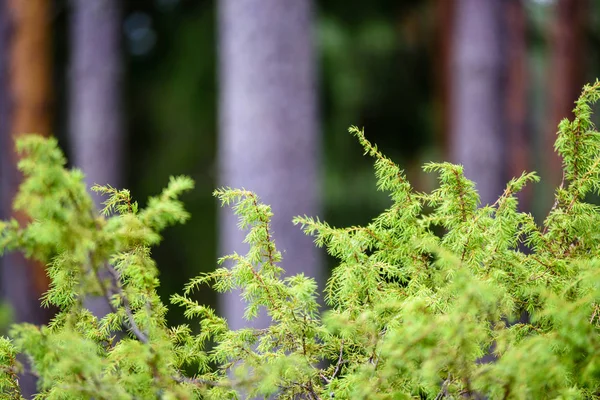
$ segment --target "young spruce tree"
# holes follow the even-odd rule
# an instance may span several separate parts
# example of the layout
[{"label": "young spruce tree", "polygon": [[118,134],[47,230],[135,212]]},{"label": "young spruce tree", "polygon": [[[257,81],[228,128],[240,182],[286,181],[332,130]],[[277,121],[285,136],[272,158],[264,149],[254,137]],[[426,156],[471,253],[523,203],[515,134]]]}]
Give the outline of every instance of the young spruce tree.
[{"label": "young spruce tree", "polygon": [[[325,288],[326,311],[319,307],[316,282],[302,275],[284,278],[270,225],[271,211],[254,193],[241,189],[222,188],[214,192],[223,205],[232,205],[250,248],[247,254],[230,254],[218,260],[222,267],[194,279],[170,303],[184,307],[192,325],[166,326],[166,307],[157,296],[158,276],[150,251],[164,228],[189,218],[178,197],[194,184],[186,177],[172,178],[165,190],[140,210],[128,191],[98,186],[93,189],[108,197],[102,215],[96,215],[79,170],[64,170],[65,160],[55,140],[30,135],[17,143],[23,158],[19,166],[26,178],[15,201],[15,208],[29,215],[31,222],[23,227],[13,220],[0,224],[0,249],[18,251],[46,263],[51,286],[41,302],[61,310],[47,326],[13,325],[9,338],[0,338],[0,394],[7,399],[20,399],[18,373],[38,375],[39,399],[231,399],[249,397],[324,399],[397,399],[488,398],[493,399],[600,398],[600,209],[586,201],[587,194],[600,194],[600,136],[591,121],[591,105],[600,98],[600,82],[585,87],[574,109],[575,120],[561,122],[555,148],[563,158],[564,175],[553,206],[541,227],[529,215],[518,211],[516,194],[528,182],[539,180],[534,173],[525,173],[509,182],[496,203],[480,206],[475,184],[464,177],[461,166],[444,163],[427,163],[425,170],[439,175],[439,188],[428,194],[414,191],[398,166],[366,139],[362,130],[350,129],[374,161],[379,189],[389,192],[392,205],[366,226],[337,228],[312,217],[299,217],[294,220],[339,262]],[[209,285],[222,293],[240,287],[249,320],[265,307],[273,323],[268,328],[232,330],[213,310],[194,301],[190,295]],[[83,299],[89,294],[107,296],[113,311],[100,320],[83,307]],[[31,359],[32,370],[25,372],[15,357],[21,352]],[[528,322],[515,322],[525,310],[530,316]],[[481,360],[491,350],[495,356],[494,363]],[[112,279],[104,279],[98,270],[109,270]]]}]

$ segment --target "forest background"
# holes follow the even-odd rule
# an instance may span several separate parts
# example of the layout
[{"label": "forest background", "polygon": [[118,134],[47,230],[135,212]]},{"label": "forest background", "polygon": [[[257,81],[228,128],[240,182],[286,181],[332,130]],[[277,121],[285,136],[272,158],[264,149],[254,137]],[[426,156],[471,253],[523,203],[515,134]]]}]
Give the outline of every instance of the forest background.
[{"label": "forest background", "polygon": [[[286,0],[0,0],[0,194],[3,220],[11,216],[10,204],[20,178],[14,169],[16,159],[12,143],[18,134],[33,132],[56,135],[72,166],[82,168],[91,182],[129,188],[139,203],[160,191],[171,175],[189,174],[196,182],[196,189],[183,199],[193,218],[185,225],[170,229],[153,252],[161,272],[161,294],[165,300],[199,272],[213,270],[218,256],[229,253],[241,241],[233,220],[222,213],[211,194],[214,188],[230,184],[257,191],[276,213],[274,238],[283,250],[284,267],[326,280],[331,261],[311,244],[291,222],[292,215],[310,214],[338,226],[363,225],[388,205],[386,195],[375,192],[371,162],[346,130],[351,125],[364,126],[367,137],[404,168],[418,190],[429,190],[435,184],[419,168],[424,162],[447,160],[464,164],[467,177],[477,182],[483,202],[497,198],[508,180],[524,171],[538,171],[543,181],[522,193],[522,208],[541,218],[551,207],[552,191],[560,182],[560,163],[552,149],[559,120],[570,115],[583,83],[594,80],[600,72],[600,1],[592,0]],[[53,310],[41,310],[38,301],[47,281],[41,268],[14,254],[2,257],[1,289],[6,306],[4,320],[44,322]],[[198,295],[199,302],[219,306],[235,327],[242,325],[240,302],[228,296],[219,302],[215,293],[207,289]],[[167,315],[172,324],[182,322],[181,310],[174,308]],[[100,314],[103,304],[89,303]],[[295,251],[288,243],[302,243]]]}]

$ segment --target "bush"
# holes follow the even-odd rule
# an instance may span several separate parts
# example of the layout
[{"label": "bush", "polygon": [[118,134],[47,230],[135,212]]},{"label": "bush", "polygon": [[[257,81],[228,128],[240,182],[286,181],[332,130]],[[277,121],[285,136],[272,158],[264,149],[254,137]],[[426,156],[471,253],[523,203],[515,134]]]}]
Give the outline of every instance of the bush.
[{"label": "bush", "polygon": [[[166,189],[140,210],[127,190],[94,187],[108,197],[101,216],[96,215],[79,170],[64,170],[65,160],[54,140],[29,135],[18,143],[24,180],[14,206],[33,221],[24,227],[12,220],[1,224],[0,248],[22,252],[47,264],[51,286],[41,302],[61,310],[47,326],[14,325],[9,338],[0,339],[0,392],[8,399],[20,399],[17,375],[23,367],[14,359],[19,352],[27,355],[38,378],[39,399],[217,399],[246,397],[380,399],[425,398],[591,398],[600,396],[600,213],[598,207],[585,201],[586,195],[600,192],[600,135],[591,123],[591,106],[600,96],[600,83],[585,87],[574,111],[576,119],[561,121],[556,148],[563,158],[564,176],[553,207],[540,227],[529,214],[519,212],[516,194],[527,182],[539,180],[532,172],[511,180],[495,204],[480,207],[474,183],[465,178],[461,166],[444,163],[426,164],[425,170],[439,174],[439,188],[428,194],[414,191],[398,166],[378,151],[356,127],[350,129],[374,161],[379,190],[390,192],[391,206],[366,226],[336,228],[311,217],[299,217],[294,220],[339,262],[325,288],[326,312],[319,308],[316,282],[302,275],[282,278],[281,257],[270,231],[271,210],[249,191],[225,188],[214,192],[223,205],[232,205],[251,248],[246,255],[233,254],[218,260],[229,265],[193,279],[170,303],[184,307],[186,315],[200,326],[166,326],[166,308],[155,292],[159,282],[149,249],[160,241],[160,232],[169,225],[183,222],[189,217],[177,197],[194,186],[186,177],[172,178]],[[264,307],[273,321],[269,328],[232,330],[213,310],[189,298],[206,284],[223,293],[238,287],[247,303],[246,317],[251,320]],[[83,307],[83,299],[91,294],[109,297],[113,311],[99,320]],[[481,357],[492,351],[496,361],[484,362]],[[530,315],[526,322],[517,322],[524,310]]]}]

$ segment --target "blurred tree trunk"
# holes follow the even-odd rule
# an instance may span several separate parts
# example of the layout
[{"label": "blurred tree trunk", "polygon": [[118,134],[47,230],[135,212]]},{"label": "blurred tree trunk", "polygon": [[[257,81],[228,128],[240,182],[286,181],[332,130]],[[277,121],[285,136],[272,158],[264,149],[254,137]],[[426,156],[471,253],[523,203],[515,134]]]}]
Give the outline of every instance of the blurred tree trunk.
[{"label": "blurred tree trunk", "polygon": [[[17,156],[14,150],[14,140],[20,135],[27,133],[50,134],[51,126],[51,103],[50,56],[51,52],[49,4],[48,0],[3,0],[1,14],[2,26],[2,78],[0,92],[2,92],[1,123],[2,176],[0,180],[2,193],[2,213],[4,218],[10,218],[13,198],[23,177],[16,169]],[[25,260],[21,254],[13,253],[5,255],[2,272],[2,286],[4,294],[14,307],[16,320],[43,323],[49,314],[41,309],[39,299],[47,287],[48,282],[43,268],[39,264]],[[18,214],[14,216],[22,223],[26,223],[25,215]]]},{"label": "blurred tree trunk", "polygon": [[[507,73],[505,105],[506,115],[506,175],[505,180],[520,176],[524,171],[533,171],[532,155],[530,147],[530,139],[527,128],[528,118],[528,110],[527,94],[528,90],[527,61],[526,17],[523,0],[507,0],[504,5],[506,47],[507,65]],[[520,209],[530,211],[531,206],[532,186],[528,185],[519,195]]]},{"label": "blurred tree trunk", "polygon": [[[121,0],[74,0],[71,27],[71,50],[69,129],[74,164],[85,173],[88,187],[96,183],[118,187],[122,185],[123,157],[123,126],[121,93],[122,81],[122,64],[120,40],[121,36]],[[104,297],[86,299],[86,307],[96,315],[102,316],[110,312],[109,304]],[[96,206],[100,208],[102,200],[97,194],[93,193]]]},{"label": "blurred tree trunk", "polygon": [[[14,140],[20,135],[27,133],[50,134],[51,126],[51,53],[49,0],[0,0],[0,139],[1,163],[0,190],[2,197],[0,205],[3,219],[14,217],[22,224],[28,223],[25,215],[12,213],[12,202],[22,178],[16,167],[18,159],[14,147]],[[50,310],[41,308],[39,299],[49,286],[43,265],[29,260],[19,253],[10,253],[3,256],[1,279],[3,297],[13,306],[15,322],[28,322],[38,324],[47,322],[51,314]],[[35,391],[35,381],[30,373],[20,376],[20,384],[23,396],[28,399]]]},{"label": "blurred tree trunk", "polygon": [[[317,100],[314,50],[312,32],[313,10],[311,0],[221,0],[219,4],[220,100],[219,166],[220,170],[220,185],[245,188],[256,192],[265,203],[272,205],[274,237],[278,248],[283,254],[282,265],[289,274],[301,273],[318,279],[322,277],[320,256],[311,239],[290,223],[294,215],[322,215],[319,197],[320,138],[317,117]],[[231,209],[221,209],[220,214],[220,253],[244,252],[242,241],[245,233],[239,232]],[[222,296],[221,307],[233,330],[246,325],[242,318],[245,306],[238,293]],[[265,325],[266,318],[262,318],[252,325]]]},{"label": "blurred tree trunk", "polygon": [[450,155],[452,161],[463,165],[467,177],[476,182],[482,204],[493,203],[502,192],[505,184],[504,179],[505,140],[502,136],[505,130],[504,117],[504,109],[505,57],[503,57],[503,0],[456,0],[454,13],[450,91],[451,122]]},{"label": "blurred tree trunk", "polygon": [[572,111],[576,100],[581,92],[584,81],[584,50],[584,24],[587,5],[587,0],[556,0],[554,7],[554,17],[549,26],[549,41],[550,63],[548,79],[549,96],[548,113],[548,123],[544,137],[545,160],[544,164],[547,168],[548,182],[551,188],[557,187],[561,183],[562,169],[562,162],[560,158],[554,151],[558,123],[563,119],[573,117]]},{"label": "blurred tree trunk", "polygon": [[452,42],[454,23],[455,0],[438,0],[435,4],[435,16],[436,20],[435,29],[434,57],[431,58],[438,60],[433,65],[435,77],[435,93],[434,102],[436,113],[436,138],[435,142],[439,144],[445,156],[449,154],[449,134],[452,124],[452,116],[450,110],[450,91],[452,50]]}]

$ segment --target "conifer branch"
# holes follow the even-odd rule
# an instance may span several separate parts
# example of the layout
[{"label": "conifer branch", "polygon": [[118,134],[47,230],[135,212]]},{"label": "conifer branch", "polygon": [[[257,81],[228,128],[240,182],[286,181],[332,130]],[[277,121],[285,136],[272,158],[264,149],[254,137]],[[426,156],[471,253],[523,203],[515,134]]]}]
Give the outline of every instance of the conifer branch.
[{"label": "conifer branch", "polygon": [[124,309],[127,317],[127,324],[129,329],[139,341],[147,345],[149,341],[148,335],[140,329],[135,321],[133,313],[131,309],[130,303],[128,298],[123,289],[120,282],[120,274],[109,264],[105,264],[108,271],[114,279],[115,284],[116,292],[123,304]]}]

